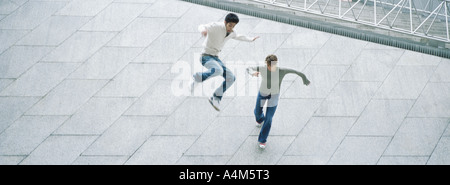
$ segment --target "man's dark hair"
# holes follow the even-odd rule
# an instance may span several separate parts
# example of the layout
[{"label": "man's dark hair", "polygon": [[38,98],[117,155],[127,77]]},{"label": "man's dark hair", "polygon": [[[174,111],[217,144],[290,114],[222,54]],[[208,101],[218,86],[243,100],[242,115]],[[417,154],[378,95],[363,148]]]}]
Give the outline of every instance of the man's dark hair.
[{"label": "man's dark hair", "polygon": [[233,13],[229,13],[225,18],[225,22],[228,23],[232,22],[233,23],[237,23],[235,24],[239,23],[239,19],[237,15]]}]

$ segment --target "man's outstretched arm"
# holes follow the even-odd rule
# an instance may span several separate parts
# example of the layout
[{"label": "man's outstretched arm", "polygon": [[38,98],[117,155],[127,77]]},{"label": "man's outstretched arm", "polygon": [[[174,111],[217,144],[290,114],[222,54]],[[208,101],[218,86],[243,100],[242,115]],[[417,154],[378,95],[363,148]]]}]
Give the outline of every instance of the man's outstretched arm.
[{"label": "man's outstretched arm", "polygon": [[208,23],[210,24],[203,24],[198,26],[198,31],[201,32],[202,35],[206,37],[209,29],[211,29],[213,27],[213,23]]},{"label": "man's outstretched arm", "polygon": [[252,37],[241,35],[236,34],[235,38],[234,36],[233,39],[237,40],[242,41],[252,42],[261,37],[258,36],[254,37]]}]

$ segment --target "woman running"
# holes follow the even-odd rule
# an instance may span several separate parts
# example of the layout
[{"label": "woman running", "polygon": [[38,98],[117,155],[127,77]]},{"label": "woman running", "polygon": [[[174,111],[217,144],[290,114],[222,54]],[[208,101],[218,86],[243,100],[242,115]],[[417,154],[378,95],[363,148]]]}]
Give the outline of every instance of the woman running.
[{"label": "woman running", "polygon": [[[266,145],[267,138],[269,134],[272,122],[272,119],[275,113],[279,100],[281,83],[283,79],[286,74],[292,73],[296,74],[301,77],[305,85],[309,85],[310,82],[303,73],[300,72],[293,69],[278,67],[278,58],[274,55],[270,55],[265,58],[266,66],[261,66],[249,67],[246,69],[248,73],[252,75],[257,77],[261,74],[262,79],[259,91],[257,96],[256,105],[254,111],[255,116],[258,128],[262,126],[258,139],[259,145],[260,148],[264,149]],[[263,113],[263,106],[267,103],[266,114]]]}]

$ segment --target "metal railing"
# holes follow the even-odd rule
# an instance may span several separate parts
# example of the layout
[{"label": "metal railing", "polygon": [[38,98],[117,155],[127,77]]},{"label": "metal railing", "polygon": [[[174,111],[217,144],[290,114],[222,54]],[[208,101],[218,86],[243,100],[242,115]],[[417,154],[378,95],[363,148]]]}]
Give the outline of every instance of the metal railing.
[{"label": "metal railing", "polygon": [[448,23],[449,9],[448,7],[450,0],[249,0],[256,2],[274,6],[281,7],[297,11],[314,14],[351,22],[375,27],[394,31],[449,43],[450,39]]}]

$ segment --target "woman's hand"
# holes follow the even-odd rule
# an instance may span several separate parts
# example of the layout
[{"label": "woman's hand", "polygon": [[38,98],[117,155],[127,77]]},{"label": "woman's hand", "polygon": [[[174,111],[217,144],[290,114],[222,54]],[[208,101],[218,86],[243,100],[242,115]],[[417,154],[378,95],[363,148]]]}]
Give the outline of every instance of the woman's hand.
[{"label": "woman's hand", "polygon": [[257,77],[258,77],[260,72],[254,72],[252,75],[252,76]]},{"label": "woman's hand", "polygon": [[303,78],[303,81],[304,85],[308,86],[310,83],[310,81],[309,80],[305,78],[304,80]]}]

